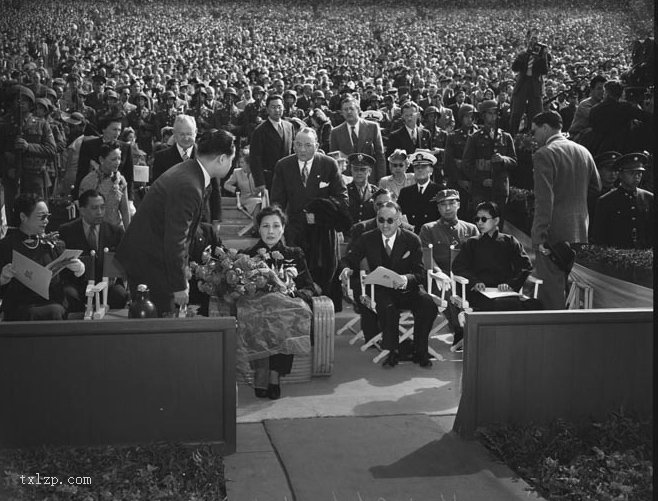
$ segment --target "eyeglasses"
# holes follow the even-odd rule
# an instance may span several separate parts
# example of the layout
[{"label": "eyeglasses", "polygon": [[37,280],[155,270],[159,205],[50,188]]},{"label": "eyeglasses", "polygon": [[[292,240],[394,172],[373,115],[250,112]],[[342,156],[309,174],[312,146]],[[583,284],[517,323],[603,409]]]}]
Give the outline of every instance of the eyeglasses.
[{"label": "eyeglasses", "polygon": [[45,213],[37,216],[37,217],[40,221],[44,221],[48,219],[51,215],[50,213]]},{"label": "eyeglasses", "polygon": [[482,216],[484,217],[476,217],[474,218],[474,222],[479,222],[486,223],[488,220],[493,219],[495,218],[491,217],[486,217]]},{"label": "eyeglasses", "polygon": [[397,218],[388,218],[378,217],[377,220],[378,223],[383,224],[390,224],[388,225],[394,224],[397,220]]}]

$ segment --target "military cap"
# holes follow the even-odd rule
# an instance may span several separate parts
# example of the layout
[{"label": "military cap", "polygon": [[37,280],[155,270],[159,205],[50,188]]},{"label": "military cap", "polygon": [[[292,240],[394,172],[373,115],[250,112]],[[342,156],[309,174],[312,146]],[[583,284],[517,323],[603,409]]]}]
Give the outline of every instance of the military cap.
[{"label": "military cap", "polygon": [[55,78],[53,81],[53,85],[62,86],[62,87],[66,85],[66,83],[64,79],[60,78]]},{"label": "military cap", "polygon": [[469,113],[473,113],[475,110],[474,106],[473,106],[469,104],[462,104],[458,111],[458,123],[461,123],[462,120],[465,115]]},{"label": "military cap", "polygon": [[445,189],[440,191],[430,200],[439,203],[448,200],[460,200],[460,196],[458,191],[453,189]]},{"label": "military cap", "polygon": [[428,151],[421,149],[417,149],[415,152],[409,155],[410,160],[413,168],[421,168],[429,166],[432,167],[437,163],[437,158]]},{"label": "military cap", "polygon": [[227,87],[224,92],[224,96],[228,95],[232,95],[236,97],[237,97],[237,92],[235,88],[231,87]]},{"label": "military cap", "polygon": [[296,101],[297,97],[297,93],[292,89],[288,89],[283,92],[283,96],[284,98],[287,96],[291,96],[295,98]]},{"label": "military cap", "polygon": [[55,90],[51,88],[47,88],[45,91],[46,98],[47,96],[51,96],[56,99],[57,99],[57,94]]},{"label": "military cap", "polygon": [[388,158],[389,163],[390,162],[403,162],[407,161],[408,157],[407,152],[403,149],[397,149],[392,152],[392,153]]},{"label": "military cap", "polygon": [[180,81],[176,78],[171,78],[167,80],[166,85],[169,86],[174,84],[178,84],[179,82]]},{"label": "military cap", "polygon": [[106,89],[113,89],[116,87],[116,83],[115,80],[111,79],[107,79],[105,86]]},{"label": "military cap", "polygon": [[19,96],[25,96],[29,98],[32,102],[34,105],[35,101],[35,97],[33,91],[27,87],[22,85],[18,85],[16,88],[16,92],[17,92]]},{"label": "military cap", "polygon": [[366,154],[360,153],[353,153],[347,156],[347,160],[353,170],[363,168],[371,168],[375,166],[376,160],[371,156]]},{"label": "military cap", "polygon": [[441,116],[441,113],[437,107],[433,106],[429,106],[424,110],[423,115],[427,116],[428,115],[431,113],[434,113],[440,116]]},{"label": "military cap", "polygon": [[624,155],[615,162],[614,167],[621,171],[646,171],[645,167],[649,160],[648,156],[643,153],[631,153]]},{"label": "military cap", "polygon": [[78,125],[82,124],[85,120],[84,116],[80,113],[76,112],[69,114],[62,112],[61,117],[63,121],[73,125]]},{"label": "military cap", "polygon": [[315,90],[314,92],[313,90],[312,97],[313,99],[320,98],[324,100],[325,98],[324,92],[320,90]]},{"label": "military cap", "polygon": [[168,99],[172,98],[175,99],[176,97],[175,93],[173,91],[169,90],[163,93],[163,99]]},{"label": "military cap", "polygon": [[363,119],[373,121],[379,122],[383,119],[383,115],[380,111],[376,110],[367,110],[363,112],[362,117]]},{"label": "military cap", "polygon": [[485,100],[478,104],[478,113],[484,113],[488,111],[495,110],[497,111],[498,107],[498,103],[494,100]]},{"label": "military cap", "polygon": [[614,165],[617,160],[622,157],[622,154],[616,151],[609,151],[602,153],[595,158],[596,165],[599,170],[605,168],[611,168],[617,170],[618,168]]},{"label": "military cap", "polygon": [[109,98],[119,99],[118,93],[113,90],[108,90],[106,93],[106,97]]},{"label": "military cap", "polygon": [[51,102],[46,98],[36,98],[36,104],[40,104],[45,107],[48,112],[52,111],[54,108]]},{"label": "military cap", "polygon": [[392,88],[387,89],[387,93],[392,95],[397,93],[398,91],[399,90],[395,87],[390,87]]}]

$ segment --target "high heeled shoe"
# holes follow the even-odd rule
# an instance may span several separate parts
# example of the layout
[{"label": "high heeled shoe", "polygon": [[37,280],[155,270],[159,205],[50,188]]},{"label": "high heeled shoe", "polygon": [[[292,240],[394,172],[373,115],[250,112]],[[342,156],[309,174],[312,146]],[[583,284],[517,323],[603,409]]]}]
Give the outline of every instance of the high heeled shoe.
[{"label": "high heeled shoe", "polygon": [[281,389],[279,384],[269,384],[267,392],[267,395],[270,399],[275,400],[280,398],[281,394]]}]

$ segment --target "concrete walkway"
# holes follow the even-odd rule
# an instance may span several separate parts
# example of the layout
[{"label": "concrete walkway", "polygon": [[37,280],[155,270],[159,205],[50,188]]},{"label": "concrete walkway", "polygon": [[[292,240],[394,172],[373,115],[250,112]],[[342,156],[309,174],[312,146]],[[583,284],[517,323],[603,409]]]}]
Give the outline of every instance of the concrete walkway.
[{"label": "concrete walkway", "polygon": [[[445,358],[426,370],[408,362],[391,369],[385,369],[371,361],[377,351],[360,352],[358,345],[350,346],[348,336],[337,337],[335,343],[335,363],[332,377],[313,378],[311,382],[282,385],[282,399],[275,401],[256,398],[249,386],[239,385],[238,405],[237,452],[225,458],[225,474],[229,501],[352,501],[452,501],[456,500],[511,501],[518,499],[542,499],[529,491],[529,487],[510,470],[499,463],[478,442],[462,440],[451,431],[460,396],[462,354],[450,352],[451,334],[439,334],[429,342]],[[337,329],[353,314],[348,306],[345,311],[336,315]]]}]

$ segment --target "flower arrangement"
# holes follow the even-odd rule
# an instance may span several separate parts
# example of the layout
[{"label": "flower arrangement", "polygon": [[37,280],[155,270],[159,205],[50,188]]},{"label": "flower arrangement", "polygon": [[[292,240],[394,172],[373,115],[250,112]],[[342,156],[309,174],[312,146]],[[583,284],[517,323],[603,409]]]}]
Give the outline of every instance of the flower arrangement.
[{"label": "flower arrangement", "polygon": [[[293,295],[295,291],[294,278],[299,274],[291,260],[286,260],[280,252],[274,251],[270,253],[264,248],[260,249],[256,256],[251,257],[234,249],[225,249],[219,246],[207,246],[202,253],[201,263],[191,262],[190,269],[194,277],[198,280],[197,285],[200,291],[210,295],[221,297],[229,301],[234,301],[243,296],[252,297],[271,292],[277,292],[288,295]],[[268,262],[272,263],[271,267]]]}]

